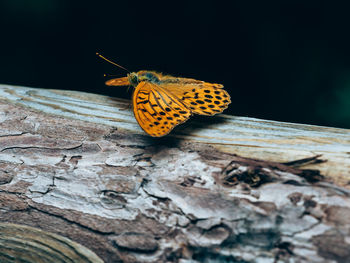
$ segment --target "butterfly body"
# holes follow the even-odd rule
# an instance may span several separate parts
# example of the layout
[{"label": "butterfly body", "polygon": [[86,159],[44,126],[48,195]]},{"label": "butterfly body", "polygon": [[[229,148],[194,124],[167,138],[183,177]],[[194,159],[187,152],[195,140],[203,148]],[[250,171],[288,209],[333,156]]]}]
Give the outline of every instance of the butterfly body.
[{"label": "butterfly body", "polygon": [[186,121],[192,114],[209,115],[214,115],[223,111],[231,101],[228,93],[223,89],[223,85],[201,81],[189,78],[174,77],[153,71],[142,70],[137,72],[131,72],[125,77],[108,80],[105,85],[112,86],[125,86],[132,85],[135,89],[133,95],[133,109],[135,117],[142,129],[151,136],[156,137],[160,137],[166,135],[176,126]]}]

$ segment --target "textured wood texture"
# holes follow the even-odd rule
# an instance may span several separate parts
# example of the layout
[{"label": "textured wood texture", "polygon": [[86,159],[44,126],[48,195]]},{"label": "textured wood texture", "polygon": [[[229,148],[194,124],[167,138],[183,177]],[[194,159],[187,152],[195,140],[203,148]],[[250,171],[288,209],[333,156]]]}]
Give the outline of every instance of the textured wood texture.
[{"label": "textured wood texture", "polygon": [[176,129],[171,135],[164,138],[150,138],[138,127],[127,102],[102,96],[77,92],[45,90],[1,85],[0,93],[0,221],[37,227],[46,232],[64,236],[91,250],[106,262],[187,262],[190,258],[198,262],[323,262],[350,262],[350,221],[349,176],[350,130],[260,120],[240,117],[221,116],[195,119]]}]

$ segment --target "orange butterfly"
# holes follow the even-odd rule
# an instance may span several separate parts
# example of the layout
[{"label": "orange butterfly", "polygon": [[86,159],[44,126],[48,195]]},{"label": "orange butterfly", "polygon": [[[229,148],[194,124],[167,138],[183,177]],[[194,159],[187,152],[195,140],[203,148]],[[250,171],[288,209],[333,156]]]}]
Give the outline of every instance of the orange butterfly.
[{"label": "orange butterfly", "polygon": [[[128,73],[126,77],[117,78],[106,81],[105,85],[112,86],[127,86],[131,85],[135,88],[132,99],[133,105],[133,110],[136,120],[144,131],[151,136],[156,137],[161,137],[167,135],[176,126],[188,120],[192,114],[209,115],[214,115],[221,112],[229,106],[230,102],[230,97],[221,84],[215,84],[188,78],[179,78],[152,71],[141,70],[141,71]],[[126,70],[126,69],[98,54],[97,55],[111,63]]]}]

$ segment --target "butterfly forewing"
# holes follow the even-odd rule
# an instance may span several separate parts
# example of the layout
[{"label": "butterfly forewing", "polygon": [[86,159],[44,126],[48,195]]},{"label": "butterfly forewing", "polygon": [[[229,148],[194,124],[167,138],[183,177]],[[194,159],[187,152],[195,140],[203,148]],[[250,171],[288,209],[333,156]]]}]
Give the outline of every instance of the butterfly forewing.
[{"label": "butterfly forewing", "polygon": [[177,125],[186,121],[191,115],[191,111],[175,96],[164,89],[159,85],[149,82],[143,81],[138,84],[133,95],[133,109],[135,117],[139,124],[145,132],[154,137],[160,137],[167,134]]},{"label": "butterfly forewing", "polygon": [[123,77],[119,78],[111,79],[105,82],[106,85],[111,86],[129,86],[130,84],[129,79],[128,81],[128,77]]}]

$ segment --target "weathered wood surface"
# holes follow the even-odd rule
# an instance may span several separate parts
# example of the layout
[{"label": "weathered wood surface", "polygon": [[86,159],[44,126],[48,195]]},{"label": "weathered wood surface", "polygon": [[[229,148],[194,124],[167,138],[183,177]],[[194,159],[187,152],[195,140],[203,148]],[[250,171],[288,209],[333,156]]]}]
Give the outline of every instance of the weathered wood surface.
[{"label": "weathered wood surface", "polygon": [[[198,262],[277,262],[350,262],[350,218],[349,179],[350,130],[268,121],[223,115],[209,118],[197,118],[176,129],[171,135],[164,138],[150,138],[138,127],[127,102],[102,96],[77,92],[45,90],[1,85],[0,93],[0,221],[30,226],[68,238],[91,250],[106,262],[189,262],[190,258]],[[290,162],[307,157],[315,157],[297,162]],[[4,234],[0,226],[0,237]],[[0,245],[0,255],[4,252]]]}]

